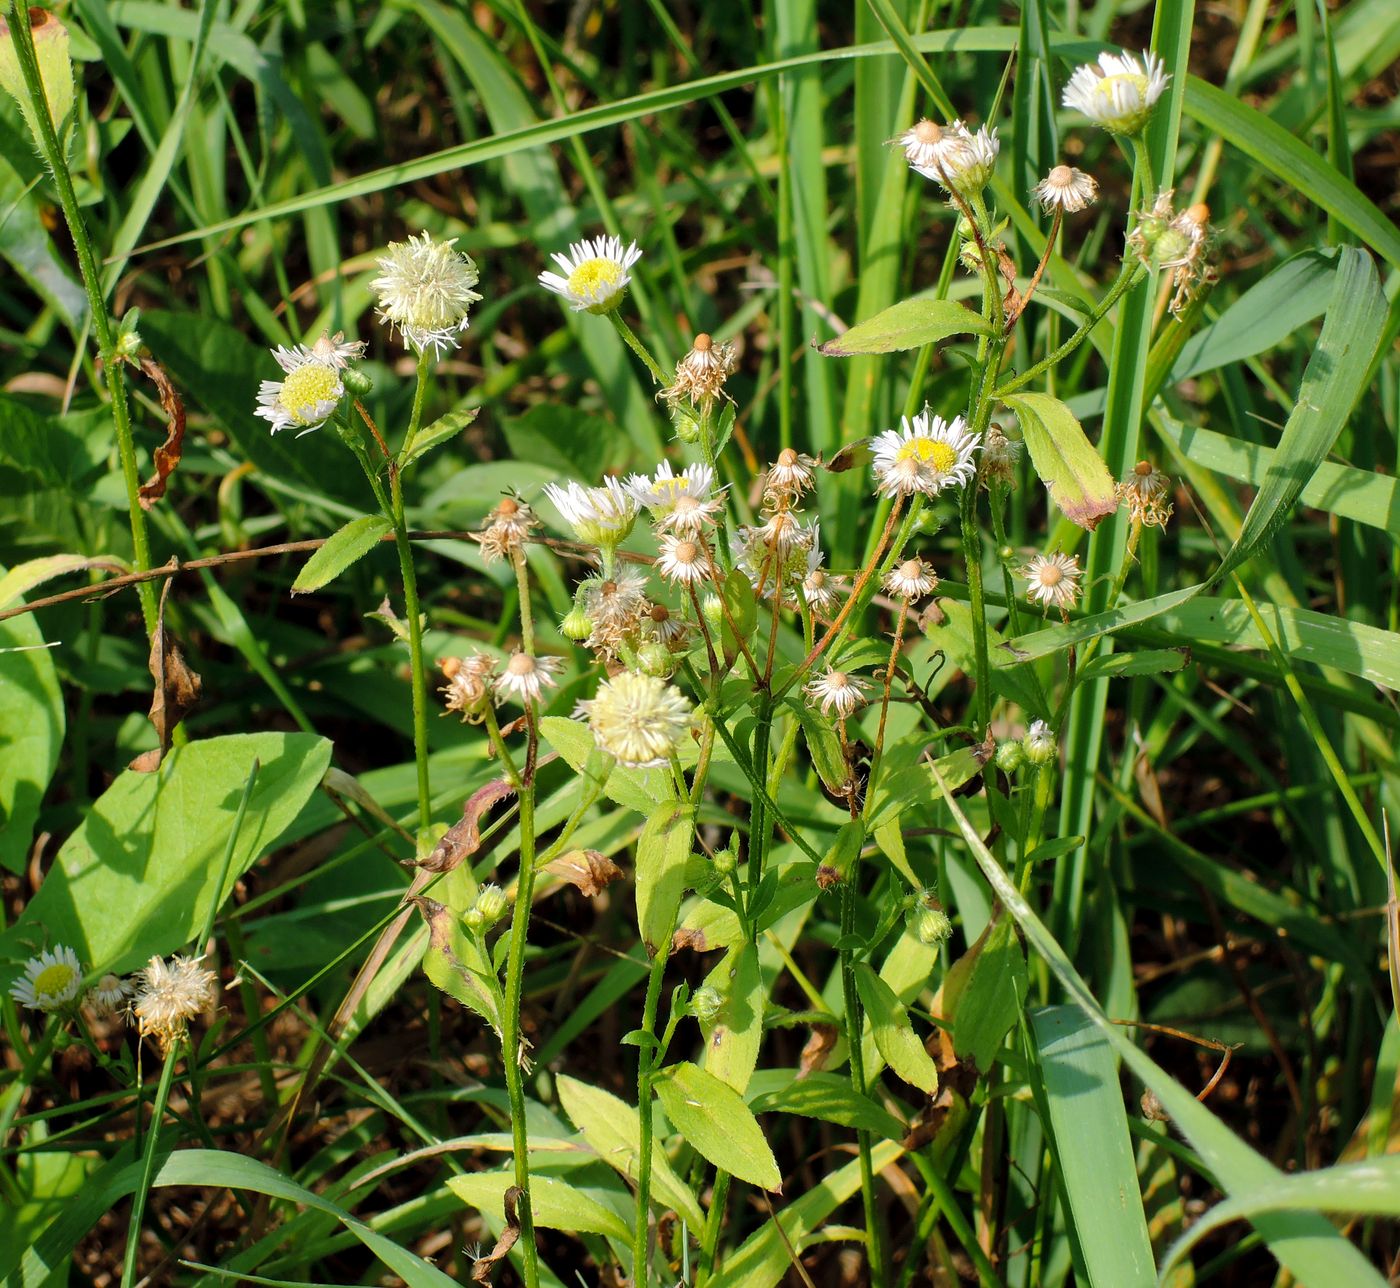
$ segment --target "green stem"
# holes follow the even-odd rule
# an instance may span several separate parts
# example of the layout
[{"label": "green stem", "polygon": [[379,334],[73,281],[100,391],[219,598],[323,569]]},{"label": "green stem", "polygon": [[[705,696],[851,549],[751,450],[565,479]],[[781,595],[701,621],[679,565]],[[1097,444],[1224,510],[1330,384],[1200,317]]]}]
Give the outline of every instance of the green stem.
[{"label": "green stem", "polygon": [[715,1270],[718,1243],[726,1209],[731,1174],[717,1169],[709,1207],[703,1232],[695,1282],[697,1288],[702,1288]]},{"label": "green stem", "polygon": [[[11,0],[10,25],[20,66],[32,106],[40,147],[55,183],[59,202],[72,238],[89,307],[110,400],[128,507],[135,572],[151,568],[149,541],[139,495],[140,482],[123,371],[91,241],[83,219],[67,163],[50,114],[35,51],[27,4]],[[137,588],[147,635],[155,635],[157,607],[155,587],[152,582],[140,582]]]},{"label": "green stem", "polygon": [[534,637],[533,618],[526,560],[523,549],[518,547],[512,551],[512,563],[517,581],[522,644],[522,650],[526,655],[534,656]]},{"label": "green stem", "polygon": [[[852,1088],[858,1097],[866,1094],[862,1045],[863,1022],[855,981],[855,962],[849,942],[854,933],[855,911],[855,891],[851,880],[842,883],[841,906],[841,937],[840,960],[847,1039]],[[858,1141],[862,1195],[866,1234],[869,1280],[872,1285],[886,1283],[883,1242],[878,1222],[869,1131],[858,1130]]]},{"label": "green stem", "polygon": [[657,384],[665,388],[669,383],[667,376],[654,358],[617,311],[607,314],[623,340],[634,353],[647,367]]},{"label": "green stem", "polygon": [[[178,1059],[181,1043],[176,1043],[166,1055],[152,1111],[151,1128],[144,1153],[141,1176],[134,1194],[121,1283],[123,1288],[131,1288],[136,1283],[141,1230],[145,1207],[155,1170],[155,1160],[160,1138],[160,1128],[173,1079],[175,1065]],[[139,1102],[136,1110],[139,1116]]]},{"label": "green stem", "polygon": [[[646,1042],[639,1047],[638,1085],[639,1149],[637,1168],[636,1218],[633,1248],[633,1285],[644,1288],[650,1283],[649,1245],[650,1227],[650,1193],[653,1134],[652,1085],[659,1047]],[[674,925],[664,937],[651,964],[641,1027],[645,1034],[653,1039],[662,981],[674,931]]]},{"label": "green stem", "polygon": [[976,698],[979,730],[984,735],[990,723],[992,690],[990,675],[988,640],[982,572],[982,543],[976,515],[977,488],[972,483],[964,487],[961,502],[961,524],[963,551],[967,570],[970,610],[974,639]]}]

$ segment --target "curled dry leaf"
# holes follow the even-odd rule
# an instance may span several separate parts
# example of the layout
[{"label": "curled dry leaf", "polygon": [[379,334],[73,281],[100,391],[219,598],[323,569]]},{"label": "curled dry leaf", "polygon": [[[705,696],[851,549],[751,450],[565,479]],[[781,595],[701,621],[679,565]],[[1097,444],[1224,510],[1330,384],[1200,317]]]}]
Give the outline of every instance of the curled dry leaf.
[{"label": "curled dry leaf", "polygon": [[478,1284],[489,1284],[494,1266],[504,1260],[519,1238],[521,1231],[517,1205],[525,1193],[518,1186],[510,1186],[504,1191],[503,1201],[506,1224],[492,1250],[477,1259],[471,1273],[471,1281]]},{"label": "curled dry leaf", "polygon": [[622,870],[611,858],[594,849],[575,849],[559,856],[545,866],[545,870],[564,879],[575,886],[586,897],[591,898],[597,895],[606,887],[621,878]]},{"label": "curled dry leaf", "polygon": [[672,938],[672,952],[687,949],[698,952],[705,952],[710,950],[704,931],[699,929],[682,928],[676,930]]},{"label": "curled dry leaf", "polygon": [[157,735],[158,747],[141,754],[128,766],[135,772],[154,772],[169,748],[174,729],[198,703],[202,690],[202,678],[189,667],[178,644],[164,626],[164,614],[168,595],[173,579],[167,579],[158,604],[156,626],[152,639],[147,667],[154,681],[154,691],[148,715]]},{"label": "curled dry leaf", "polygon": [[836,1045],[839,1035],[837,1026],[830,1024],[815,1024],[799,1058],[799,1067],[798,1078],[802,1079],[812,1073],[822,1071]]},{"label": "curled dry leaf", "polygon": [[186,426],[186,415],[182,399],[164,369],[149,355],[140,358],[139,366],[143,373],[155,383],[162,408],[168,417],[167,438],[154,452],[155,474],[139,488],[138,499],[142,508],[148,510],[165,495],[168,478],[180,463]]},{"label": "curled dry leaf", "polygon": [[480,847],[480,827],[482,816],[500,801],[514,794],[514,789],[506,779],[498,779],[488,783],[474,793],[465,803],[463,817],[446,832],[430,854],[420,862],[419,867],[433,873],[448,872],[457,867],[463,859],[475,852]]}]

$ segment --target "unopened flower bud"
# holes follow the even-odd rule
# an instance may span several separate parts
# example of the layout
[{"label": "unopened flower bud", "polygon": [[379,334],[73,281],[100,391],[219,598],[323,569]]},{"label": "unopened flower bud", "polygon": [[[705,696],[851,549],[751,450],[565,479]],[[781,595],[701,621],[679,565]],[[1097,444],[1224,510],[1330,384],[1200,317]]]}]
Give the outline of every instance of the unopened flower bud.
[{"label": "unopened flower bud", "polygon": [[647,674],[666,679],[675,670],[675,658],[669,649],[661,641],[649,641],[637,649],[636,656],[638,668]]},{"label": "unopened flower bud", "polygon": [[360,369],[352,367],[346,367],[342,373],[341,380],[346,390],[354,397],[362,397],[373,390],[373,381],[371,377]]},{"label": "unopened flower bud", "polygon": [[714,869],[720,876],[727,876],[734,872],[737,866],[737,857],[733,850],[728,847],[717,852],[713,858]]},{"label": "unopened flower bud", "polygon": [[995,756],[995,763],[1000,770],[1009,775],[1014,773],[1025,763],[1025,753],[1021,741],[1007,741],[1000,744],[997,748]]},{"label": "unopened flower bud", "polygon": [[474,906],[464,914],[464,923],[467,929],[474,934],[481,934],[486,928],[486,921],[479,909]]},{"label": "unopened flower bud", "polygon": [[702,1022],[706,1023],[714,1019],[723,1008],[723,999],[718,991],[710,986],[704,986],[697,990],[690,999],[690,1007],[692,1014]]},{"label": "unopened flower bud", "polygon": [[946,913],[940,908],[925,907],[918,910],[913,919],[912,928],[921,943],[931,946],[942,945],[952,934],[952,924]]},{"label": "unopened flower bud", "polygon": [[685,443],[694,443],[699,441],[701,436],[701,420],[695,409],[688,405],[676,404],[672,410],[672,424],[677,441]]},{"label": "unopened flower bud", "polygon": [[1027,761],[1031,764],[1040,767],[1047,765],[1055,758],[1058,749],[1054,736],[1045,721],[1035,720],[1021,743]]},{"label": "unopened flower bud", "polygon": [[702,602],[701,609],[707,625],[711,632],[718,632],[721,628],[723,621],[723,608],[720,598],[712,593],[706,595]]},{"label": "unopened flower bud", "polygon": [[473,908],[480,916],[484,924],[488,927],[494,924],[504,915],[507,908],[507,901],[504,892],[495,884],[488,884],[481,887]]},{"label": "unopened flower bud", "polygon": [[575,605],[563,619],[560,624],[561,633],[567,638],[576,642],[581,642],[590,636],[594,628],[593,623],[581,606]]}]

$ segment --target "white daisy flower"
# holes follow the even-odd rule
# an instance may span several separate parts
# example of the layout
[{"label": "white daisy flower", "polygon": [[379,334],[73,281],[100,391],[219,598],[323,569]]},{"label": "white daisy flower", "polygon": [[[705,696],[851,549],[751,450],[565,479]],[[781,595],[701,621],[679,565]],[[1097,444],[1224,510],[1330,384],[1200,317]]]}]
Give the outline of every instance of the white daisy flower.
[{"label": "white daisy flower", "polygon": [[768,468],[764,478],[764,490],[766,494],[785,497],[791,502],[812,486],[816,461],[812,456],[798,452],[791,448],[785,448],[780,451],[776,461]]},{"label": "white daisy flower", "polygon": [[505,668],[495,680],[494,689],[497,701],[515,700],[523,706],[541,701],[545,689],[557,686],[556,675],[562,667],[562,659],[550,656],[535,656],[517,651],[510,658]]},{"label": "white daisy flower", "polygon": [[980,192],[991,177],[999,151],[997,132],[984,126],[974,133],[960,120],[941,127],[925,117],[898,139],[910,165],[917,173],[961,194]]},{"label": "white daisy flower", "polygon": [[135,990],[134,983],[112,973],[105,973],[89,992],[88,1000],[99,1017],[115,1016],[128,1009],[129,999]]},{"label": "white daisy flower", "polygon": [[924,597],[936,588],[939,580],[935,572],[922,559],[915,557],[903,562],[889,572],[884,579],[885,590],[909,602]]},{"label": "white daisy flower", "polygon": [[579,704],[587,719],[598,747],[626,767],[646,768],[667,763],[690,724],[691,705],[680,691],[660,678],[632,671],[623,671],[608,680],[603,681],[593,699]]},{"label": "white daisy flower", "polygon": [[299,437],[320,427],[335,411],[346,392],[340,372],[346,364],[335,351],[327,355],[318,354],[315,348],[296,346],[292,348],[277,347],[272,354],[286,374],[281,381],[261,380],[255,414],[269,421],[273,435],[283,428],[295,428]]},{"label": "white daisy flower", "polygon": [[828,669],[821,675],[813,677],[804,687],[810,706],[819,706],[822,714],[828,716],[834,712],[843,721],[867,701],[869,686],[866,681],[840,670]]},{"label": "white daisy flower", "polygon": [[1053,734],[1045,721],[1037,719],[1031,725],[1022,742],[1022,747],[1029,762],[1038,766],[1046,765],[1056,755],[1057,745]]},{"label": "white daisy flower", "polygon": [[1098,187],[1096,180],[1088,174],[1073,167],[1061,164],[1054,167],[1045,178],[1033,190],[1032,194],[1044,210],[1054,207],[1066,213],[1075,213],[1088,207],[1097,199]]},{"label": "white daisy flower", "polygon": [[1100,126],[1117,134],[1136,135],[1147,122],[1153,107],[1171,80],[1159,57],[1146,51],[1139,59],[1129,54],[1102,53],[1097,62],[1077,67],[1063,93],[1064,106],[1078,111]]},{"label": "white daisy flower", "polygon": [[187,1037],[189,1020],[209,1009],[215,1001],[216,975],[200,964],[202,959],[176,955],[167,962],[155,955],[141,972],[134,1008],[141,1037],[155,1037],[163,1055],[168,1055],[175,1044]]},{"label": "white daisy flower", "polygon": [[585,640],[585,645],[605,656],[615,656],[622,644],[629,642],[639,630],[643,616],[649,607],[645,594],[646,578],[637,572],[627,571],[612,578],[591,580],[582,586],[578,600],[590,624],[590,631]]},{"label": "white daisy flower", "polygon": [[836,603],[836,588],[842,579],[833,576],[822,567],[824,556],[819,544],[817,526],[814,522],[812,543],[806,554],[806,566],[801,588],[804,601],[811,610],[818,613],[828,613]]},{"label": "white daisy flower", "polygon": [[646,615],[643,623],[646,633],[652,638],[669,647],[684,640],[688,631],[686,622],[672,613],[664,604],[653,604]]},{"label": "white daisy flower", "polygon": [[620,304],[622,294],[631,281],[630,270],[641,257],[642,252],[633,241],[625,250],[619,237],[609,236],[586,240],[571,245],[568,254],[553,253],[552,257],[564,275],[546,270],[537,277],[541,285],[566,299],[573,310],[601,314],[609,313]]},{"label": "white daisy flower", "polygon": [[1027,598],[1046,607],[1053,605],[1063,610],[1073,606],[1079,597],[1082,573],[1077,556],[1068,556],[1058,552],[1050,556],[1036,555],[1021,570],[1020,575],[1028,580]]},{"label": "white daisy flower", "polygon": [[17,1004],[48,1013],[61,1009],[75,1000],[81,990],[82,968],[76,953],[71,947],[59,945],[51,949],[46,949],[24,963],[22,976],[10,987],[10,994]]},{"label": "white daisy flower", "polygon": [[968,432],[961,415],[948,422],[926,410],[912,419],[902,418],[901,429],[885,431],[872,440],[873,470],[877,483],[877,491],[888,497],[920,493],[933,498],[946,489],[966,484],[976,473],[973,456],[980,446],[978,436]]},{"label": "white daisy flower", "polygon": [[626,488],[649,512],[660,528],[686,535],[697,534],[721,507],[724,487],[716,489],[714,471],[707,464],[697,463],[686,466],[680,474],[675,474],[669,461],[662,461],[653,477],[636,473],[627,480]]},{"label": "white daisy flower", "polygon": [[763,543],[777,550],[781,556],[798,549],[805,551],[815,538],[815,529],[804,524],[788,509],[777,509],[766,516],[765,521],[756,531]]},{"label": "white daisy flower", "polygon": [[545,485],[544,492],[582,543],[614,547],[630,534],[638,513],[639,503],[633,492],[615,478],[610,476],[604,479],[601,486],[589,488],[571,480],[563,487],[553,484]]},{"label": "white daisy flower", "polygon": [[703,543],[693,538],[667,534],[661,541],[661,548],[656,564],[657,570],[665,580],[684,585],[695,585],[707,578],[708,564]]},{"label": "white daisy flower", "polygon": [[325,333],[312,345],[278,346],[272,350],[274,357],[285,372],[290,372],[305,362],[314,360],[326,363],[338,370],[343,370],[353,362],[363,357],[366,346],[363,341],[345,341],[343,332],[338,332],[333,336]]},{"label": "white daisy flower", "polygon": [[454,250],[455,238],[436,243],[427,232],[403,242],[390,242],[385,255],[377,259],[382,274],[369,284],[378,301],[377,317],[392,329],[397,329],[407,344],[421,355],[432,350],[436,358],[459,345],[458,336],[469,327],[468,312],[471,304],[483,298],[472,289],[480,281],[477,266],[469,255]]}]

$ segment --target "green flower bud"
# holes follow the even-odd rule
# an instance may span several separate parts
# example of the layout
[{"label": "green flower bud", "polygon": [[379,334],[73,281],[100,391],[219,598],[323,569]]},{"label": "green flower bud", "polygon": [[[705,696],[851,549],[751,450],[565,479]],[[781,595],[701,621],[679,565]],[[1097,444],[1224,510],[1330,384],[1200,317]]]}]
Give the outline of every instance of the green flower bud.
[{"label": "green flower bud", "polygon": [[940,945],[950,937],[953,929],[950,919],[942,909],[925,906],[917,911],[912,921],[912,929],[921,943],[931,946]]},{"label": "green flower bud", "polygon": [[503,891],[495,884],[487,884],[480,888],[473,910],[480,914],[484,924],[488,927],[500,920],[507,908],[507,900]]},{"label": "green flower bud", "polygon": [[737,857],[732,849],[726,848],[715,853],[713,860],[714,869],[720,876],[728,876],[737,869]]},{"label": "green flower bud", "polygon": [[1013,774],[1025,763],[1025,753],[1021,741],[1007,741],[1000,744],[997,748],[995,756],[995,763],[1000,770],[1008,775]]},{"label": "green flower bud", "polygon": [[561,633],[567,638],[576,642],[581,642],[589,637],[593,631],[593,624],[582,607],[576,604],[560,623]]},{"label": "green flower bud", "polygon": [[723,1008],[723,999],[717,990],[710,986],[704,986],[697,990],[690,1000],[690,1009],[693,1015],[703,1023],[707,1023],[715,1018]]},{"label": "green flower bud", "polygon": [[341,372],[341,381],[347,391],[354,397],[361,397],[369,393],[373,388],[373,380],[368,374],[354,367],[346,366]]},{"label": "green flower bud", "polygon": [[1028,762],[1038,767],[1046,766],[1054,760],[1058,753],[1057,743],[1047,724],[1043,721],[1038,720],[1033,722],[1021,744]]},{"label": "green flower bud", "polygon": [[464,923],[467,929],[474,934],[480,934],[487,928],[485,919],[477,908],[474,906],[464,914]]},{"label": "green flower bud", "polygon": [[712,634],[718,634],[723,627],[723,606],[718,596],[712,593],[706,595],[702,601],[701,607],[707,626]]},{"label": "green flower bud", "polygon": [[694,443],[699,441],[701,436],[701,420],[692,408],[678,404],[672,409],[672,424],[677,440],[684,443]]}]

